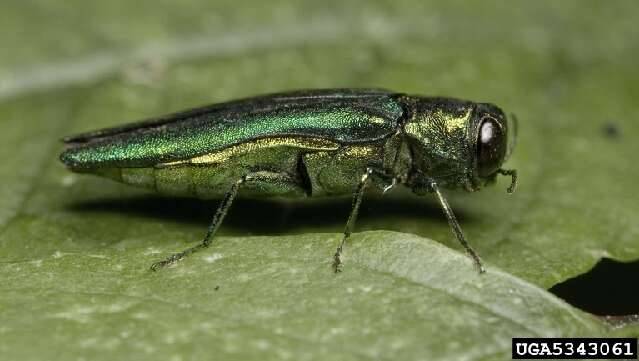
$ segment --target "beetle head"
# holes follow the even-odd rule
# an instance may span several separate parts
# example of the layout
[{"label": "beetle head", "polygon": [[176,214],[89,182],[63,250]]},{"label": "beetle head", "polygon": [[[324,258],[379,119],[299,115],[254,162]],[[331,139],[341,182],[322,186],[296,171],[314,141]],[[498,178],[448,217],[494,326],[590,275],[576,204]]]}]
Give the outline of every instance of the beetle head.
[{"label": "beetle head", "polygon": [[512,152],[516,143],[517,120],[514,114],[508,119],[501,109],[490,103],[481,103],[476,105],[469,126],[469,146],[472,160],[468,177],[471,186],[474,190],[493,182],[498,174],[511,175],[511,184],[507,192],[512,193],[516,185],[517,174],[515,170],[505,170],[500,167],[508,159]]},{"label": "beetle head", "polygon": [[[413,105],[413,112],[403,127],[413,154],[413,165],[408,185],[417,193],[430,191],[428,184],[430,179],[447,188],[463,188],[469,191],[474,191],[494,182],[497,174],[511,175],[512,181],[509,192],[513,191],[516,179],[516,171],[500,169],[502,165],[511,153],[514,146],[514,136],[515,120],[509,121],[502,111],[494,105],[486,103],[475,103],[447,98],[420,98]],[[513,136],[508,135],[511,128]]]}]

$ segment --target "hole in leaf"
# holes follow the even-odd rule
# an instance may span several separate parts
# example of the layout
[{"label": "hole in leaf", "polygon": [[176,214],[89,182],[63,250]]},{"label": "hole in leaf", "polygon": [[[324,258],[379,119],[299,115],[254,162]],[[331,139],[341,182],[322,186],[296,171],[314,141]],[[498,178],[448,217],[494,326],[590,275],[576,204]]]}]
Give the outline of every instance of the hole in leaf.
[{"label": "hole in leaf", "polygon": [[596,315],[614,315],[614,316],[639,314],[639,293],[637,287],[639,283],[639,260],[631,262],[620,262],[607,258],[603,258],[588,272],[553,286],[549,291],[576,307]]}]

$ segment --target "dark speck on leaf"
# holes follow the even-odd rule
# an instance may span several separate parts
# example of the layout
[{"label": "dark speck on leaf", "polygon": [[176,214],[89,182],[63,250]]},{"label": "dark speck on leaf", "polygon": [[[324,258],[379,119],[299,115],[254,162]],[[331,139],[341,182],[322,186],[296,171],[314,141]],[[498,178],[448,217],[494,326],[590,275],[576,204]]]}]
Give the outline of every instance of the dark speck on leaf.
[{"label": "dark speck on leaf", "polygon": [[616,124],[612,122],[606,122],[602,127],[602,131],[605,136],[609,138],[618,138],[620,135],[620,130]]},{"label": "dark speck on leaf", "polygon": [[214,287],[214,290],[217,291],[219,290],[220,286],[218,285]]}]

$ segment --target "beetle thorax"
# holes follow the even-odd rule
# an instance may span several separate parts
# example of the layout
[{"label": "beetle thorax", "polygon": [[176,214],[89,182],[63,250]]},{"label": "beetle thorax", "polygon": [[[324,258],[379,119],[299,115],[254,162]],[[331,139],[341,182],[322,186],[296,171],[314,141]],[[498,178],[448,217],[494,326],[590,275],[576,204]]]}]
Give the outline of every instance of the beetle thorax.
[{"label": "beetle thorax", "polygon": [[424,185],[429,183],[429,179],[435,180],[439,185],[450,188],[462,188],[470,190],[469,175],[472,162],[468,139],[469,125],[473,109],[472,103],[448,98],[421,98],[413,102],[410,116],[404,124],[404,134],[411,150],[412,158],[411,174],[408,185],[417,193],[429,191]]}]

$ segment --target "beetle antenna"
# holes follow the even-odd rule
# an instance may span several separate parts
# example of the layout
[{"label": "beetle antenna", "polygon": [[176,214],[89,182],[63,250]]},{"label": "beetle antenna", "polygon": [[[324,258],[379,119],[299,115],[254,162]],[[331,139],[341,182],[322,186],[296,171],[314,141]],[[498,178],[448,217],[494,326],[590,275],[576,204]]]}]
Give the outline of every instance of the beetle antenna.
[{"label": "beetle antenna", "polygon": [[506,155],[504,159],[505,160],[507,160],[510,156],[514,150],[515,146],[517,142],[518,128],[518,120],[515,114],[511,113],[509,118],[511,121],[510,120],[510,125],[512,125],[512,138],[509,142],[509,143]]},{"label": "beetle antenna", "polygon": [[509,187],[507,189],[507,193],[511,194],[515,191],[517,184],[517,170],[513,169],[500,169],[496,172],[502,175],[509,176],[507,175],[511,176],[511,183]]}]

